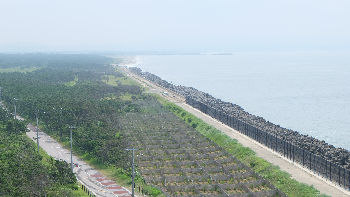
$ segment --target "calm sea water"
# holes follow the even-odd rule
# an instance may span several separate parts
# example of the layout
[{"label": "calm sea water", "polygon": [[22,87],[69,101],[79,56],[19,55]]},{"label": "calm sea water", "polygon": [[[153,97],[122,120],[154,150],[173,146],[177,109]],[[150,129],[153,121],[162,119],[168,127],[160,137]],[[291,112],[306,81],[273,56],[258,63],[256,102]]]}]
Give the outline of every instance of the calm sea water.
[{"label": "calm sea water", "polygon": [[236,53],[232,55],[173,55],[139,56],[135,57],[136,64],[144,70],[153,73],[174,84],[190,86],[211,94],[215,97],[238,104],[251,113],[262,117],[276,124],[310,135],[339,147],[350,149],[350,53],[331,53],[320,52],[316,53]]}]

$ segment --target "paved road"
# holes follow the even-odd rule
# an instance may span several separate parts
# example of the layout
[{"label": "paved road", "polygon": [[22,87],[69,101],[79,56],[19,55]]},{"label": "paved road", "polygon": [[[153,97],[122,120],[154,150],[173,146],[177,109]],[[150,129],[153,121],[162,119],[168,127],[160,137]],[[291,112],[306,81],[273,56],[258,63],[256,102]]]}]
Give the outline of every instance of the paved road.
[{"label": "paved road", "polygon": [[[242,145],[251,149],[256,152],[257,156],[262,158],[275,165],[279,166],[281,170],[285,171],[290,174],[296,180],[305,184],[312,185],[322,193],[335,197],[341,197],[350,196],[350,192],[308,170],[304,168],[300,165],[292,162],[281,155],[275,152],[263,145],[242,134],[228,126],[207,115],[187,104],[185,102],[184,98],[149,81],[130,72],[128,69],[122,68],[121,70],[128,76],[132,78],[141,83],[145,87],[149,87],[148,92],[158,94],[181,107],[185,110],[191,113],[224,133],[230,137],[238,140]],[[164,94],[165,91],[168,94]]]},{"label": "paved road", "polygon": [[[79,158],[73,155],[73,163],[77,164],[77,166],[74,166],[73,172],[75,173],[78,180],[94,194],[97,196],[106,197],[131,197],[131,192],[125,188],[118,185],[113,181],[104,176],[98,171],[94,169]],[[70,151],[64,148],[56,141],[48,135],[39,129],[39,143],[40,147],[46,151],[49,155],[56,159],[65,161],[70,164]],[[35,126],[28,124],[27,127],[30,131],[25,134],[36,143],[36,135],[37,137]],[[0,107],[7,110],[6,106],[0,101]],[[17,115],[16,116],[17,119],[22,121],[24,120],[21,116]]]},{"label": "paved road", "polygon": [[[8,110],[4,104],[3,105],[2,101],[0,101],[0,107],[7,111],[8,111]],[[18,115],[16,113],[16,119],[17,119],[21,121],[25,120],[24,119]],[[14,116],[14,113],[12,113],[10,114]]]},{"label": "paved road", "polygon": [[[106,197],[131,197],[130,192],[126,189],[118,185],[113,181],[104,176],[99,172],[77,157],[73,155],[73,162],[79,166],[75,166],[73,171],[76,175],[78,180],[97,196]],[[39,144],[41,148],[45,150],[48,154],[56,159],[65,161],[70,164],[70,151],[64,148],[55,140],[45,133],[39,130],[39,138],[40,136]],[[27,127],[31,130],[25,134],[35,142],[37,141],[34,138],[36,137],[35,127],[30,124]]]}]

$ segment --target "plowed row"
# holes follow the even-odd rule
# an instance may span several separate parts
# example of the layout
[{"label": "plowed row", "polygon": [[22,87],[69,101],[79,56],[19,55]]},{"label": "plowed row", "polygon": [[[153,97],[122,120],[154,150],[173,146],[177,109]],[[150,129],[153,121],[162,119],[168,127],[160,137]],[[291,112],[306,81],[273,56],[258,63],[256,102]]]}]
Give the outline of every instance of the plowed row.
[{"label": "plowed row", "polygon": [[188,126],[172,113],[163,109],[157,101],[153,100],[149,100],[142,104],[142,106],[149,106],[144,109],[148,113],[129,113],[119,120],[118,125],[124,130],[130,131],[125,134],[131,145],[138,149],[136,156],[136,161],[140,174],[144,177],[145,181],[158,187],[170,196],[246,196],[285,196],[272,185],[213,142],[203,136],[193,128]]}]

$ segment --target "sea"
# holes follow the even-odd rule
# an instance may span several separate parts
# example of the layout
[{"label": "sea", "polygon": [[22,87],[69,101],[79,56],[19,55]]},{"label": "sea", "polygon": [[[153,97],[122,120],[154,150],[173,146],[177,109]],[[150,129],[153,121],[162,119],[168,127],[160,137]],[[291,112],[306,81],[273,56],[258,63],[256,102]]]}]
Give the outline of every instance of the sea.
[{"label": "sea", "polygon": [[309,135],[338,147],[350,150],[350,52],[323,52],[247,52],[225,53],[213,53],[185,55],[142,55],[129,57],[129,65],[135,66],[152,73],[174,84],[189,86],[208,93],[219,99],[237,104],[250,113],[264,118],[278,125]]}]

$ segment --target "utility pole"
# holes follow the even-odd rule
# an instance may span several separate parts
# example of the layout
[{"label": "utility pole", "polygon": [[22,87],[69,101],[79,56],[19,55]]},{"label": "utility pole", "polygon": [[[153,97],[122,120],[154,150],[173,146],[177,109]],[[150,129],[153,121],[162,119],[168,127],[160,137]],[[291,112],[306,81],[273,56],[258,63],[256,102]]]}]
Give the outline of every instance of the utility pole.
[{"label": "utility pole", "polygon": [[14,98],[14,118],[16,121],[16,101],[19,99]]},{"label": "utility pole", "polygon": [[130,151],[131,149],[132,153],[132,197],[136,196],[134,194],[134,189],[135,185],[134,180],[135,176],[134,169],[134,151],[138,149],[132,148],[130,149],[124,149],[128,151]]},{"label": "utility pole", "polygon": [[16,123],[17,125],[16,118],[16,101],[19,99],[14,98],[14,121],[15,119],[14,124],[14,130],[16,133]]},{"label": "utility pole", "polygon": [[38,111],[37,109],[36,116],[36,131],[37,137],[36,138],[37,142],[38,154],[40,154],[39,151],[39,138],[38,129],[39,131],[38,126]]},{"label": "utility pole", "polygon": [[0,87],[0,108],[4,108],[5,109],[2,102],[2,87]]},{"label": "utility pole", "polygon": [[[64,108],[60,107],[60,121],[62,124],[62,109]],[[62,128],[59,128],[60,132],[59,133],[60,139],[62,139]]]},{"label": "utility pole", "polygon": [[71,168],[73,173],[73,166],[72,151],[72,130],[77,128],[74,126],[69,126],[70,130],[70,141],[71,155]]}]

